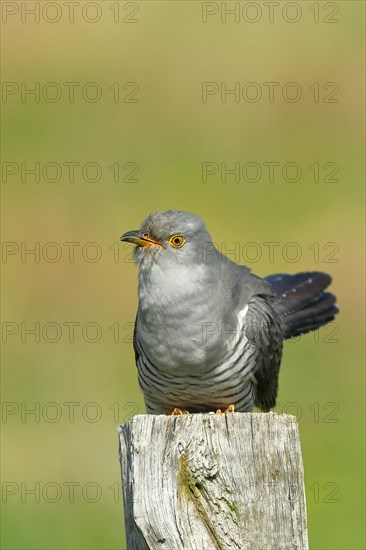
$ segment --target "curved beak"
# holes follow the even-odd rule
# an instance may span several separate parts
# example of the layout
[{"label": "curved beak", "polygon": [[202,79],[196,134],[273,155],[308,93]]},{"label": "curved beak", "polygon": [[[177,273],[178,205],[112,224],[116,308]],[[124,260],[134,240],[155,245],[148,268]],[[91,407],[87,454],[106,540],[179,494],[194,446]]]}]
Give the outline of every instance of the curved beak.
[{"label": "curved beak", "polygon": [[162,244],[147,237],[143,236],[141,236],[141,234],[139,230],[132,230],[134,231],[129,231],[123,234],[120,238],[121,241],[128,242],[136,245],[142,247],[156,245],[160,247],[164,248]]}]

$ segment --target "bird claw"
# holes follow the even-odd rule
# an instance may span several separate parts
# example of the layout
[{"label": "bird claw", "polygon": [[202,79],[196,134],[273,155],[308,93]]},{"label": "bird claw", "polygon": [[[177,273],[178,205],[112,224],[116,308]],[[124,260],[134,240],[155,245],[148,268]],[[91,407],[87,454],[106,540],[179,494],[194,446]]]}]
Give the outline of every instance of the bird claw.
[{"label": "bird claw", "polygon": [[222,411],[221,409],[217,409],[216,412],[216,414],[222,414],[235,412],[235,406],[236,405],[232,404],[228,406],[226,410]]},{"label": "bird claw", "polygon": [[175,408],[167,414],[172,415],[184,415],[189,414],[189,411],[187,410],[182,410],[178,408]]},{"label": "bird claw", "polygon": [[[231,413],[235,412],[235,405],[231,403],[223,412],[220,408],[216,410],[216,414],[222,414]],[[175,409],[169,411],[168,414],[171,415],[185,415],[189,414],[189,410],[183,410],[179,408],[173,408]]]}]

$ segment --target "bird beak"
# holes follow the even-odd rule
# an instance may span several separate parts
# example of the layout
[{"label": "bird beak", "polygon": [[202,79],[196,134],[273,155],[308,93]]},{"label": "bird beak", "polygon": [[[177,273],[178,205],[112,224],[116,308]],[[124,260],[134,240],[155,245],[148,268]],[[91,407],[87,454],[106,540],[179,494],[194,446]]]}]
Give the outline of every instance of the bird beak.
[{"label": "bird beak", "polygon": [[138,230],[135,230],[124,233],[120,238],[121,242],[122,241],[131,243],[141,247],[156,245],[162,248],[164,248],[162,244],[147,237],[141,236],[140,231]]}]

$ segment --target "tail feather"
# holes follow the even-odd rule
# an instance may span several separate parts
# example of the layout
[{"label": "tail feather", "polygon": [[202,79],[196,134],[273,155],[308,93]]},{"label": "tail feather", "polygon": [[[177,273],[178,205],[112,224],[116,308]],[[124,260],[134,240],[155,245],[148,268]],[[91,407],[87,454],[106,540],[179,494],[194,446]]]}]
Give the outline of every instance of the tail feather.
[{"label": "tail feather", "polygon": [[334,319],[335,315],[339,310],[336,304],[336,298],[333,294],[323,291],[328,287],[331,282],[331,278],[328,274],[320,272],[305,272],[292,275],[288,274],[276,274],[265,278],[269,282],[276,293],[276,297],[273,306],[282,319],[284,327],[284,338],[290,338],[314,330]]}]

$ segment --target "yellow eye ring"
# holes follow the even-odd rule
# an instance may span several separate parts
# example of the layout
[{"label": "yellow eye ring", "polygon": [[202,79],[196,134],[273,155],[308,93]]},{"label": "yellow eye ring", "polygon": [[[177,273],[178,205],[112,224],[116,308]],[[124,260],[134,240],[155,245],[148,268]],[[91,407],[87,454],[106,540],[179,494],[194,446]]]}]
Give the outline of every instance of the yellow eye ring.
[{"label": "yellow eye ring", "polygon": [[180,248],[184,245],[185,241],[185,237],[183,235],[179,234],[175,234],[171,236],[169,240],[170,245],[175,248]]}]

